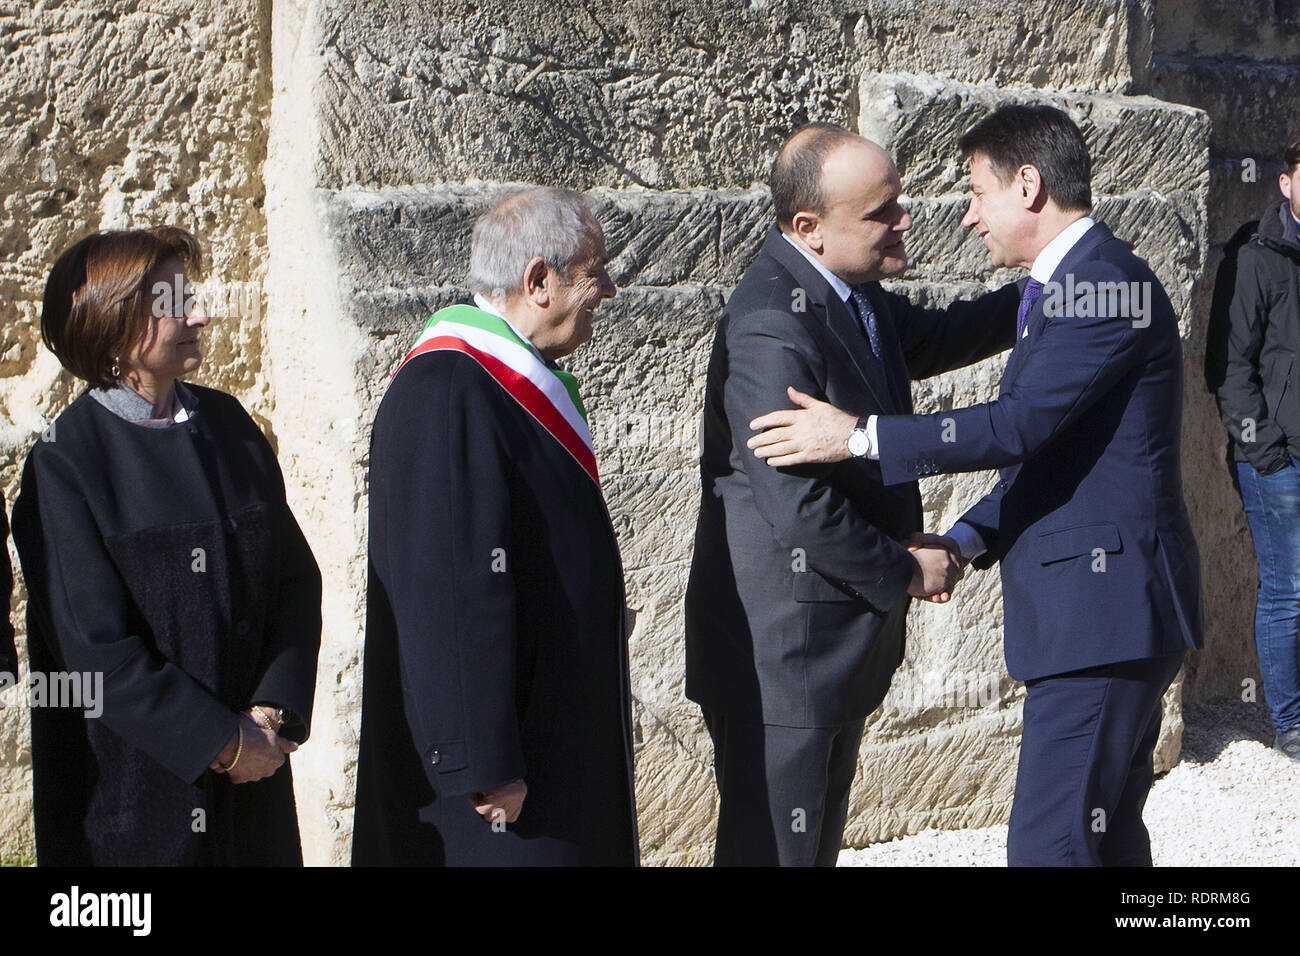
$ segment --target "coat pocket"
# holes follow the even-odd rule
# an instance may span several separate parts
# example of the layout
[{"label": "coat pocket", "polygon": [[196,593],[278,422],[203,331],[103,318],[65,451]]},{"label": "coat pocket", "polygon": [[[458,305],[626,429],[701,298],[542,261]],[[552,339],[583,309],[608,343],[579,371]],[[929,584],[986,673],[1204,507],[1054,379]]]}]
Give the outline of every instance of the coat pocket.
[{"label": "coat pocket", "polygon": [[796,602],[848,602],[862,600],[848,591],[839,587],[813,569],[794,573],[793,597]]},{"label": "coat pocket", "polygon": [[1121,553],[1122,541],[1117,525],[1102,522],[1079,525],[1040,534],[1036,542],[1035,557],[1044,565],[1085,555],[1092,555],[1098,548],[1107,553]]},{"label": "coat pocket", "polygon": [[1292,353],[1283,359],[1280,355],[1273,367],[1272,373],[1266,376],[1263,390],[1266,408],[1269,416],[1275,421],[1281,418],[1286,419],[1280,413],[1288,393],[1293,391],[1291,385],[1291,378],[1294,371],[1295,357]]}]

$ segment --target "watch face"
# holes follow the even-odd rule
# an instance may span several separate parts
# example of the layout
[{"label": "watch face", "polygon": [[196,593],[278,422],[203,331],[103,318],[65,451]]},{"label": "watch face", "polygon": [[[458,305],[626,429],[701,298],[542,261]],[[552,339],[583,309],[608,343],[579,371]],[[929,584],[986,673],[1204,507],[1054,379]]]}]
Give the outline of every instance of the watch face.
[{"label": "watch face", "polygon": [[851,454],[856,457],[860,457],[866,454],[868,449],[868,438],[865,432],[858,430],[854,430],[851,434],[848,440],[848,448]]}]

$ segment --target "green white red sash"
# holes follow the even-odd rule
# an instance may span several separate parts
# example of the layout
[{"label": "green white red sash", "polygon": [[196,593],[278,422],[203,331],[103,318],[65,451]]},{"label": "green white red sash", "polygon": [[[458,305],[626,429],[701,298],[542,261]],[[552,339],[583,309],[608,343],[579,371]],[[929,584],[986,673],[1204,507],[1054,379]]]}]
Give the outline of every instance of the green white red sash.
[{"label": "green white red sash", "polygon": [[428,320],[412,348],[399,366],[397,372],[416,356],[435,351],[458,351],[470,356],[555,439],[563,446],[599,487],[599,478],[586,413],[573,375],[547,367],[534,350],[521,340],[503,319],[470,305],[457,305],[438,311]]}]

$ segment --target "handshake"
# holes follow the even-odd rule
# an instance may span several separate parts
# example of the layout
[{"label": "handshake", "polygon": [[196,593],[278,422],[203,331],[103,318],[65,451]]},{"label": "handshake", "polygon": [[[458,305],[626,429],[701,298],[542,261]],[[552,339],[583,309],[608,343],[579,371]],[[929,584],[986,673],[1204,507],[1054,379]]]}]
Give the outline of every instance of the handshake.
[{"label": "handshake", "polygon": [[950,600],[954,587],[963,577],[966,563],[955,540],[941,535],[916,532],[908,538],[906,545],[916,564],[916,569],[907,590],[909,595],[936,603],[944,603]]}]

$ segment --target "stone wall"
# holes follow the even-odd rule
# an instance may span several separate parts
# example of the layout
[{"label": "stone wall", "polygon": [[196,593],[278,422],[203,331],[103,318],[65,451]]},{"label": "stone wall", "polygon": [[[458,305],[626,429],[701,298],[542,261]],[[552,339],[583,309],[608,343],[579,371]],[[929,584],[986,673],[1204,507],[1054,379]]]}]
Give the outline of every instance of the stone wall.
[{"label": "stone wall", "polygon": [[[896,288],[937,305],[1005,281],[958,225],[966,202],[955,137],[989,107],[1010,98],[1059,104],[1083,126],[1095,158],[1097,213],[1152,263],[1180,313],[1186,353],[1185,482],[1204,561],[1210,646],[1167,699],[1161,765],[1177,760],[1180,689],[1201,699],[1232,692],[1255,666],[1248,627],[1253,554],[1218,457],[1223,433],[1199,384],[1207,254],[1236,210],[1229,160],[1273,148],[1242,117],[1242,83],[1272,77],[1280,105],[1300,86],[1288,14],[1275,4],[1021,1],[941,0],[918,7],[889,0],[579,2],[291,0],[193,7],[161,0],[108,15],[70,4],[21,13],[0,4],[7,144],[32,131],[33,145],[2,153],[0,173],[10,181],[0,271],[7,292],[0,350],[8,500],[31,432],[65,405],[72,389],[34,335],[41,282],[55,252],[86,228],[160,218],[193,223],[208,241],[222,276],[265,283],[260,321],[230,323],[205,367],[205,380],[238,393],[274,434],[295,511],[326,575],[325,630],[312,741],[293,759],[307,862],[348,861],[364,615],[366,475],[369,425],[393,367],[430,311],[461,296],[471,220],[506,183],[537,182],[587,190],[605,228],[619,295],[599,312],[595,339],[571,359],[591,412],[601,472],[620,541],[636,623],[631,646],[642,845],[648,863],[707,863],[715,805],[710,746],[696,707],[682,697],[682,603],[698,497],[696,433],[709,342],[723,301],[756,252],[770,221],[766,170],[784,136],[807,120],[835,120],[883,142],[898,158],[915,226],[908,240],[913,266]],[[932,827],[1001,823],[1010,805],[1023,690],[1004,675],[997,576],[974,574],[953,606],[914,609],[906,661],[885,704],[868,722],[846,839],[855,846]],[[0,846],[28,846],[26,728],[16,708],[0,714]],[[954,407],[993,396],[1003,358],[915,386],[920,410]],[[988,486],[988,475],[924,481],[928,526],[943,528]],[[1222,21],[1244,30],[1259,61],[1240,62]]]}]

